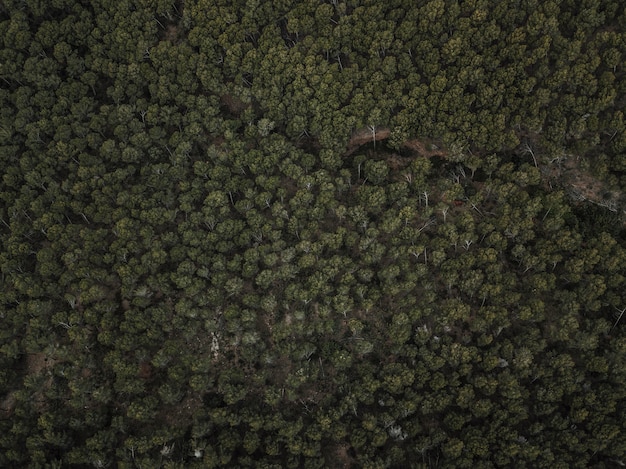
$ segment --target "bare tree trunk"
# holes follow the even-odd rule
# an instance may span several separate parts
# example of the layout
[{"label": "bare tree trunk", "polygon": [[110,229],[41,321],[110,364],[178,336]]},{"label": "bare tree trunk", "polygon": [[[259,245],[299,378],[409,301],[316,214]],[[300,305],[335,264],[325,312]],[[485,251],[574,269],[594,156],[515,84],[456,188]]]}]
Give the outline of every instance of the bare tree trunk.
[{"label": "bare tree trunk", "polygon": [[370,125],[369,128],[372,133],[372,137],[374,146],[375,149],[376,135],[376,126]]}]

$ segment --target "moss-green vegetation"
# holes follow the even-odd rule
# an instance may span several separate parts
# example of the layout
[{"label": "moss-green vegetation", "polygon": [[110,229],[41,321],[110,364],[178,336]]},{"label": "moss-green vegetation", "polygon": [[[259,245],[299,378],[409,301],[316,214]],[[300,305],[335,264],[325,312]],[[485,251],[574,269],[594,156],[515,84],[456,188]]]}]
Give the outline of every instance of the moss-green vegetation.
[{"label": "moss-green vegetation", "polygon": [[383,0],[293,0],[3,1],[0,10],[0,467],[65,467],[172,468],[615,467],[626,464],[626,318],[626,249],[622,220],[626,162],[625,98],[626,14],[618,0]]}]

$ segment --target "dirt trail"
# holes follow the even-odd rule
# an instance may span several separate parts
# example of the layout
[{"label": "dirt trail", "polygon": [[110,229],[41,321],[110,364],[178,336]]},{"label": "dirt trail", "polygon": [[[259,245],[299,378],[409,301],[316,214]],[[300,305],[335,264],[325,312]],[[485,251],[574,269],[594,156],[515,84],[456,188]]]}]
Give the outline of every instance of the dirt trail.
[{"label": "dirt trail", "polygon": [[[539,163],[545,181],[552,187],[551,180],[565,187],[573,199],[580,201],[587,201],[604,207],[615,212],[620,212],[620,203],[624,197],[623,191],[611,189],[607,183],[593,176],[590,171],[581,167],[581,157],[570,156],[550,163]],[[375,141],[382,141],[390,137],[391,132],[389,128],[382,127],[376,129],[375,135],[369,128],[362,128],[354,132],[348,143],[344,156],[349,156],[355,152],[362,146],[373,142],[375,136]],[[426,140],[412,139],[404,142],[401,147],[412,150],[416,155],[426,157],[446,157],[449,153]]]},{"label": "dirt trail", "polygon": [[369,128],[363,128],[358,130],[353,133],[351,139],[349,140],[347,148],[344,154],[346,157],[357,151],[362,146],[375,141],[381,141],[389,138],[391,132],[389,128],[380,127],[382,128],[376,128],[376,132],[372,132]]},{"label": "dirt trail", "polygon": [[448,154],[445,151],[433,144],[428,144],[422,141],[416,139],[412,139],[407,141],[403,143],[403,147],[410,149],[416,152],[421,156],[428,157],[444,157]]},{"label": "dirt trail", "polygon": [[[353,133],[351,138],[348,143],[345,156],[349,156],[356,151],[362,146],[374,142],[383,141],[390,137],[391,132],[390,128],[382,127],[373,132],[368,128],[363,128],[358,130]],[[415,152],[420,156],[429,157],[444,157],[447,153],[433,144],[417,139],[413,139],[405,141],[402,146]]]}]

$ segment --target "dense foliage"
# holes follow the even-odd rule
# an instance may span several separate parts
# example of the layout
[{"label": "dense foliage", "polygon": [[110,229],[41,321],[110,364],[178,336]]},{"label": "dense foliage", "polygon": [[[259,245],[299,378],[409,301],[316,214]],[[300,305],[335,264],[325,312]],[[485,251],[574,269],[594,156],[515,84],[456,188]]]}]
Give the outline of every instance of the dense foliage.
[{"label": "dense foliage", "polygon": [[621,188],[626,185],[625,69],[626,15],[619,0],[246,0],[49,0],[5,0],[0,6],[0,467],[277,467],[550,467],[612,467],[626,464],[626,249]]}]

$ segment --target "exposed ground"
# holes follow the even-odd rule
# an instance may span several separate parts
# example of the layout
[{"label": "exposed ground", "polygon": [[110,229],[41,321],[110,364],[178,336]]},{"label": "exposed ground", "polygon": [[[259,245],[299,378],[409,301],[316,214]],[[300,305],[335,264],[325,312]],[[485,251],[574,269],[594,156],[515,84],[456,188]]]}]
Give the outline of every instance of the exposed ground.
[{"label": "exposed ground", "polygon": [[[556,183],[564,187],[573,199],[579,201],[587,201],[604,207],[615,212],[619,212],[620,202],[624,197],[623,191],[611,189],[607,183],[597,178],[587,169],[583,167],[581,158],[572,155],[548,162],[538,162],[547,185],[552,187],[552,183]],[[348,156],[357,151],[361,146],[389,138],[391,132],[389,128],[376,128],[375,134],[370,128],[363,128],[354,132],[343,155]],[[446,157],[447,151],[438,147],[433,143],[425,140],[413,139],[403,143],[403,148],[410,149],[417,155],[425,157]],[[391,165],[395,162],[392,158]]]},{"label": "exposed ground", "polygon": [[623,196],[622,191],[611,189],[607,183],[593,176],[589,170],[583,168],[581,158],[575,156],[563,157],[560,161],[553,161],[551,164],[543,166],[542,171],[549,179],[556,180],[566,188],[571,196],[576,200],[583,201],[588,201],[607,208],[612,211],[618,212],[620,200]]},{"label": "exposed ground", "polygon": [[[49,388],[52,382],[51,370],[56,361],[46,353],[32,353],[25,356],[25,371],[27,375],[32,375],[36,376],[47,375],[48,377],[32,397],[32,400],[37,408],[41,409],[45,404],[44,392]],[[9,392],[4,396],[0,398],[0,419],[6,419],[10,418],[17,405],[17,389]]]},{"label": "exposed ground", "polygon": [[17,404],[17,399],[16,397],[17,391],[10,391],[0,402],[0,419],[8,419],[12,414]]},{"label": "exposed ground", "polygon": [[[369,128],[363,128],[355,131],[349,141],[344,155],[347,156],[353,153],[362,146],[374,142],[383,141],[390,137],[391,131],[388,127],[376,128],[375,133]],[[425,140],[413,139],[403,143],[403,148],[410,149],[420,156],[429,157],[445,157],[447,153],[442,149],[438,147],[434,144]]]},{"label": "exposed ground", "polygon": [[386,139],[390,136],[391,132],[389,128],[380,127],[382,128],[376,128],[375,132],[373,132],[368,128],[363,128],[356,131],[352,135],[344,155],[347,156],[353,153],[363,145],[365,145],[374,141],[381,141]]}]

